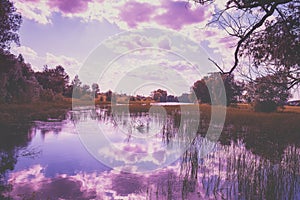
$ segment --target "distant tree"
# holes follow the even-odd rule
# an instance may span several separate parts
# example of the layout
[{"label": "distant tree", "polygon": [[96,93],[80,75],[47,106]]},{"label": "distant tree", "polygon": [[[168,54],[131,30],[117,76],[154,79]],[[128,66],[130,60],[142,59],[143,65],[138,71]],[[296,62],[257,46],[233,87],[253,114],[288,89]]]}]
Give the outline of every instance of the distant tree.
[{"label": "distant tree", "polygon": [[92,93],[95,98],[97,98],[99,91],[100,93],[99,85],[97,83],[93,83],[92,86]]},{"label": "distant tree", "polygon": [[102,94],[100,97],[100,102],[103,102],[104,100]]},{"label": "distant tree", "polygon": [[137,95],[136,98],[137,101],[140,101],[144,99],[146,97],[139,95]]},{"label": "distant tree", "polygon": [[129,100],[132,101],[136,101],[136,97],[132,96],[130,96]]},{"label": "distant tree", "polygon": [[178,102],[178,98],[173,95],[168,95],[167,98],[167,102]]},{"label": "distant tree", "polygon": [[71,83],[70,88],[69,86],[69,91],[71,91],[71,97],[76,98],[80,98],[82,94],[81,89],[81,85],[82,83],[79,78],[78,75],[76,75]]},{"label": "distant tree", "polygon": [[202,79],[197,81],[193,84],[192,89],[194,92],[199,102],[204,103],[209,103],[211,102],[208,88],[207,87],[206,82],[205,82],[208,78],[209,77],[205,77]]},{"label": "distant tree", "polygon": [[[234,80],[234,76],[229,74],[221,74],[217,73],[213,73],[209,76],[206,76],[202,79],[195,82],[192,88],[199,102],[203,103],[207,103],[211,104],[213,99],[214,104],[215,102],[217,105],[221,96],[222,95],[226,95],[226,99],[227,105],[231,104],[232,103],[237,103],[238,99],[242,94],[243,88],[243,84]],[[220,90],[224,87],[225,91],[225,94]]]},{"label": "distant tree", "polygon": [[84,84],[81,89],[82,95],[86,95],[90,94],[90,86],[86,84]]},{"label": "distant tree", "polygon": [[17,13],[16,9],[13,4],[13,3],[8,0],[1,0],[0,3],[0,50],[9,50],[10,48],[11,43],[14,42],[18,45],[19,45],[19,37],[17,32],[19,29],[21,25],[22,21],[21,14]]},{"label": "distant tree", "polygon": [[242,81],[238,81],[234,79],[234,75],[230,74],[223,74],[222,77],[225,89],[226,95],[227,104],[238,103],[242,97],[243,92],[245,87],[243,82]]},{"label": "distant tree", "polygon": [[248,88],[248,92],[249,96],[254,104],[254,107],[255,111],[270,112],[276,111],[277,107],[279,106],[283,106],[291,95],[288,89],[287,78],[285,78],[278,74],[278,75],[274,74],[276,75],[268,75],[263,77],[259,77],[253,82],[249,83]]},{"label": "distant tree", "polygon": [[191,97],[191,94],[185,93],[182,94],[178,97],[177,98],[179,102],[187,103],[191,103],[192,101],[190,97]]},{"label": "distant tree", "polygon": [[71,85],[73,85],[75,87],[81,87],[82,82],[80,80],[78,75],[76,75],[71,83]]},{"label": "distant tree", "polygon": [[112,100],[112,95],[113,95],[111,90],[110,90],[105,93],[106,99],[106,101],[111,102]]},{"label": "distant tree", "polygon": [[156,90],[151,93],[151,95],[153,99],[154,100],[158,102],[166,102],[167,100],[167,91],[160,89]]},{"label": "distant tree", "polygon": [[58,66],[55,68],[53,69],[49,69],[46,65],[44,69],[42,72],[36,72],[35,76],[44,89],[51,89],[54,93],[59,94],[63,94],[63,93],[67,87],[67,85],[69,81],[69,77],[62,66]]}]

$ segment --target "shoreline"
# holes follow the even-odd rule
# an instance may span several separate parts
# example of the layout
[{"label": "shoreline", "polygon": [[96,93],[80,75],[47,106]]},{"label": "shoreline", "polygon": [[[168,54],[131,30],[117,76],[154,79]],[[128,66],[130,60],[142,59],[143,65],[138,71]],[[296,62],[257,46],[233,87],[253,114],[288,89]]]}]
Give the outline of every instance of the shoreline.
[{"label": "shoreline", "polygon": [[[251,110],[249,105],[242,104],[234,107],[227,107],[225,125],[233,125],[237,127],[248,126],[256,127],[265,132],[278,132],[292,134],[299,132],[300,128],[300,106],[285,106],[285,110],[281,110],[271,113],[262,113]],[[21,127],[27,124],[30,124],[34,121],[64,120],[67,112],[72,109],[72,103],[74,103],[79,106],[83,106],[92,105],[91,102],[78,101],[78,100],[72,102],[70,98],[66,100],[57,102],[38,102],[31,104],[0,104],[0,129],[3,130],[14,127]],[[192,111],[196,109],[195,106],[197,106],[201,112],[201,118],[209,122],[210,118],[210,112],[211,106],[206,104],[195,104],[191,105],[163,105],[163,106],[168,114],[174,114],[180,117],[180,106],[185,106],[187,109]],[[129,111],[133,113],[147,112],[151,107],[156,105],[136,103],[129,103]],[[128,104],[119,105],[112,105],[108,102],[101,103],[97,102],[93,105],[97,107],[106,107],[110,108],[114,106],[121,110],[128,108]]]}]

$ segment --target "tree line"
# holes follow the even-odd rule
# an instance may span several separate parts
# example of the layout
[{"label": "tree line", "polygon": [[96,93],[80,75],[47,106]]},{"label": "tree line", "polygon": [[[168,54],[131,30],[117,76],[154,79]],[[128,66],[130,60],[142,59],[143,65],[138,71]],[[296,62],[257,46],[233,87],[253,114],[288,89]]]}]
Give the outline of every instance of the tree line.
[{"label": "tree line", "polygon": [[[68,74],[63,67],[59,65],[54,68],[44,67],[43,71],[39,72],[34,72],[29,64],[26,64],[22,55],[16,56],[8,52],[1,51],[0,56],[0,90],[1,94],[0,99],[0,103],[28,103],[40,100],[45,101],[50,101],[61,100],[65,97],[70,98],[78,98],[86,100],[91,100],[98,97],[100,90],[98,83],[94,83],[90,86],[81,82],[77,75],[71,82]],[[233,74],[223,74],[215,72],[195,82],[191,88],[191,94],[183,94],[177,97],[173,95],[168,95],[166,90],[158,89],[151,93],[151,100],[159,102],[196,102],[210,104],[219,104],[218,99],[222,95],[226,96],[226,106],[240,102],[253,103],[255,110],[267,112],[275,111],[278,106],[283,106],[291,95],[288,89],[288,80],[279,74],[275,74],[258,77],[252,82],[236,81]],[[105,99],[102,94],[99,101],[111,101],[116,102],[118,95],[110,90],[104,93]],[[141,96],[131,96],[129,101],[138,101],[146,98]],[[221,85],[225,89],[222,94]],[[220,81],[218,77],[221,77],[221,83]]]},{"label": "tree line", "polygon": [[[217,72],[209,74],[209,76],[205,76],[201,79],[196,81],[191,88],[190,93],[184,93],[180,96],[177,97],[172,95],[168,95],[166,91],[159,89],[152,92],[151,95],[152,99],[159,102],[182,102],[191,103],[195,102],[205,104],[216,104],[214,105],[226,104],[226,106],[235,105],[238,103],[247,103],[252,105],[255,111],[270,112],[275,111],[279,107],[283,107],[291,96],[288,86],[287,80],[282,77],[282,76],[274,74],[261,77],[257,77],[254,81],[247,82],[245,81],[235,80],[234,75],[230,74],[224,74]],[[221,101],[222,97],[226,97],[225,101]],[[273,81],[273,85],[269,83]]]},{"label": "tree line", "polygon": [[64,97],[82,98],[91,99],[100,91],[99,86],[96,82],[90,86],[81,82],[77,75],[70,83],[69,76],[63,67],[59,65],[54,68],[44,67],[43,71],[39,72],[34,72],[29,64],[25,63],[22,55],[16,56],[7,52],[0,52],[0,90],[1,94],[0,99],[0,103],[28,103],[40,100],[45,101],[49,101],[60,100]]}]

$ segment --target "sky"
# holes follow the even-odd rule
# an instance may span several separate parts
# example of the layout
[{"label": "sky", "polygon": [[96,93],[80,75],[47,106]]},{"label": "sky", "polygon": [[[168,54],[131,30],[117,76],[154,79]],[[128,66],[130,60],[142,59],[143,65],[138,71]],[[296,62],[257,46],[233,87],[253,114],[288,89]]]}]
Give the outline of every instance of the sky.
[{"label": "sky", "polygon": [[[13,46],[12,52],[16,54],[22,53],[26,62],[30,63],[35,71],[41,71],[45,65],[51,68],[59,65],[63,66],[72,80],[77,73],[83,82],[95,81],[99,83],[101,91],[111,90],[124,93],[133,94],[139,91],[145,95],[149,95],[152,90],[158,87],[166,88],[170,93],[177,94],[189,91],[191,85],[209,72],[219,70],[207,62],[208,58],[215,60],[225,71],[231,68],[233,61],[233,48],[235,40],[228,36],[226,32],[215,26],[206,26],[211,20],[215,11],[224,7],[226,1],[218,0],[214,5],[201,6],[192,2],[176,0],[154,0],[150,1],[142,0],[12,0],[17,10],[23,16],[23,22],[19,32],[21,47]],[[97,66],[102,70],[95,70],[104,74],[96,74],[92,71],[93,78],[83,78],[82,71],[90,60],[91,55],[94,55],[94,63],[99,62]],[[192,62],[190,66],[197,65],[201,72],[192,71],[191,68],[183,67],[183,63],[191,61],[185,57],[197,52],[201,54],[196,64]],[[135,75],[137,84],[141,84],[141,80],[147,80],[148,84],[125,88],[132,80],[128,78],[122,87],[117,83],[127,77]],[[185,45],[187,40],[192,43],[191,47],[179,46],[174,39],[179,33],[181,37],[180,42]],[[152,36],[143,37],[149,28],[158,30],[160,35],[154,34]],[[107,51],[103,52],[104,44],[116,41]],[[135,55],[138,48],[143,48],[144,57]],[[150,47],[155,48],[155,52],[145,54]],[[151,75],[149,66],[153,66],[157,70]],[[117,60],[116,58],[126,53],[126,59]],[[162,75],[161,80],[156,86],[158,76],[154,73]],[[167,76],[171,73],[178,75],[171,77],[172,81]],[[140,31],[137,37],[133,36],[136,31]],[[153,41],[153,36],[157,35],[157,41]],[[177,54],[177,59],[173,58],[171,54]],[[183,81],[185,82],[185,87],[180,87]],[[108,62],[108,56],[114,63]],[[159,66],[166,69],[161,72]],[[156,54],[155,58],[149,55]],[[175,80],[180,80],[176,85]],[[160,53],[161,49],[165,53]],[[102,59],[107,60],[105,63]]]}]

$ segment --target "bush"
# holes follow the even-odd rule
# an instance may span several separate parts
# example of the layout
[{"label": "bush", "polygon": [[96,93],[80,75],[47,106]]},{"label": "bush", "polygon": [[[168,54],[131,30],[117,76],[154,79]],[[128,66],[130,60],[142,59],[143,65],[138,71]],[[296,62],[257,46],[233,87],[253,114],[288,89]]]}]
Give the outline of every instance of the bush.
[{"label": "bush", "polygon": [[255,101],[253,105],[254,111],[259,112],[272,112],[276,111],[278,106],[277,105],[275,102],[271,101]]},{"label": "bush", "polygon": [[53,91],[50,89],[43,89],[41,92],[40,98],[42,101],[46,101],[49,102],[54,100],[54,96],[55,96]]},{"label": "bush", "polygon": [[63,94],[57,94],[52,91],[52,89],[43,89],[41,92],[40,96],[40,100],[48,102],[57,101],[62,101],[64,99],[62,95]]}]

